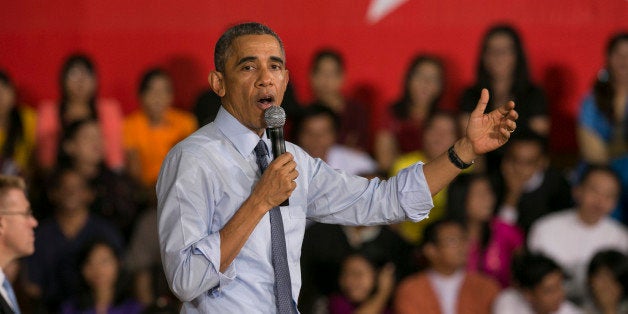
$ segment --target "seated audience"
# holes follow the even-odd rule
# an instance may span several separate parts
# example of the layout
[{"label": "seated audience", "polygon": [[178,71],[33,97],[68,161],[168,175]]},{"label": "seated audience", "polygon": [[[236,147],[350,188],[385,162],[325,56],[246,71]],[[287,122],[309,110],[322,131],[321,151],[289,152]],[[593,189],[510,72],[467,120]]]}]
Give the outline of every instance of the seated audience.
[{"label": "seated audience", "polygon": [[139,96],[142,108],[126,117],[124,123],[124,144],[127,154],[128,172],[148,189],[153,190],[158,176],[162,161],[172,146],[196,130],[197,126],[196,120],[191,113],[173,108],[174,94],[170,76],[164,71],[160,69],[150,69],[144,73],[139,85]]},{"label": "seated audience", "polygon": [[493,216],[496,200],[495,193],[487,176],[475,174],[460,175],[448,187],[449,195],[448,205],[450,217],[461,222],[467,228],[470,246],[467,267],[467,271],[478,271],[491,277],[500,283],[502,287],[508,286],[511,280],[510,267],[514,255],[523,248],[525,236],[520,228],[504,222],[497,216]]},{"label": "seated audience", "polygon": [[343,145],[338,142],[338,134],[340,127],[340,118],[329,108],[319,104],[314,104],[303,109],[299,118],[296,122],[294,130],[296,134],[294,137],[298,145],[300,146],[313,157],[322,159],[333,168],[357,175],[374,174],[377,170],[377,164],[365,152]]},{"label": "seated audience", "polygon": [[345,72],[345,64],[340,52],[330,49],[324,49],[316,52],[312,62],[309,79],[314,99],[313,103],[318,103],[331,109],[340,117],[340,128],[338,132],[338,139],[339,143],[356,149],[367,151],[369,144],[369,134],[370,112],[366,105],[358,102],[344,95],[342,89],[344,84]]},{"label": "seated audience", "polygon": [[35,139],[36,117],[35,112],[31,109],[25,106],[18,106],[18,99],[15,87],[9,76],[4,72],[0,70],[0,173],[7,175],[18,175],[30,179],[34,168],[33,157],[35,146]]},{"label": "seated audience", "polygon": [[613,170],[619,175],[621,182],[622,190],[620,200],[616,209],[613,211],[612,216],[623,223],[624,225],[628,226],[628,153],[612,160],[610,165]]},{"label": "seated audience", "polygon": [[84,245],[78,253],[77,262],[77,268],[80,273],[80,289],[77,294],[63,304],[61,313],[66,314],[99,313],[118,314],[141,314],[143,306],[139,302],[135,301],[129,292],[127,278],[122,274],[120,253],[114,244],[110,243],[106,240],[94,239]]},{"label": "seated audience", "polygon": [[597,77],[593,84],[591,92],[585,97],[581,104],[578,122],[577,137],[580,154],[586,163],[601,164],[607,164],[612,159],[628,153],[628,68],[626,64],[628,57],[628,32],[623,32],[615,35],[609,40],[606,50],[606,68]]},{"label": "seated audience", "polygon": [[526,253],[517,257],[513,262],[512,269],[514,280],[514,286],[506,289],[501,292],[495,301],[492,313],[497,314],[577,314],[582,313],[580,309],[570,302],[566,300],[563,286],[564,282],[564,275],[560,267],[552,260],[542,255]]},{"label": "seated audience", "polygon": [[37,137],[37,150],[39,165],[45,170],[53,170],[58,154],[58,144],[64,130],[71,122],[81,119],[94,119],[98,121],[103,135],[105,150],[105,160],[110,169],[119,170],[124,167],[124,155],[122,143],[122,127],[123,117],[119,102],[104,98],[97,98],[97,88],[98,84],[95,67],[89,57],[79,54],[75,54],[68,57],[63,66],[60,77],[61,99],[57,101],[44,101],[38,106]]},{"label": "seated audience", "polygon": [[126,242],[129,238],[137,216],[142,204],[147,196],[140,193],[139,183],[123,172],[114,172],[104,162],[104,156],[102,134],[96,121],[91,119],[83,119],[72,122],[65,130],[60,145],[60,155],[58,163],[60,167],[73,169],[85,179],[94,193],[91,208],[93,212],[108,220],[118,228],[123,234]]},{"label": "seated audience", "polygon": [[[390,172],[390,176],[394,176],[402,169],[420,161],[427,162],[434,159],[441,154],[445,152],[454,144],[460,133],[457,126],[455,118],[452,114],[442,111],[438,111],[431,114],[425,122],[425,129],[422,133],[422,148],[402,155],[397,158],[393,164]],[[434,206],[429,214],[429,218],[418,222],[404,221],[394,227],[404,239],[413,244],[419,244],[422,236],[424,227],[428,224],[445,216],[447,208],[447,188],[444,188],[433,197]],[[465,172],[469,171],[473,168],[468,168]]]},{"label": "seated audience", "polygon": [[604,250],[596,253],[589,264],[587,274],[587,282],[589,294],[589,299],[585,306],[586,314],[613,314],[628,313],[628,257],[620,252],[615,250]]},{"label": "seated audience", "polygon": [[402,95],[390,108],[383,125],[376,132],[374,141],[374,155],[382,170],[389,171],[395,160],[399,155],[423,149],[422,141],[424,124],[437,108],[444,89],[444,71],[442,63],[437,57],[426,55],[418,55],[412,61],[406,72]]},{"label": "seated audience", "polygon": [[500,173],[494,173],[494,185],[497,189],[499,202],[498,215],[503,221],[521,227],[526,233],[535,221],[544,215],[564,209],[569,208],[573,206],[570,186],[566,178],[557,170],[552,167],[550,163],[547,140],[537,134],[523,130],[517,130],[506,145],[505,153],[500,166]]},{"label": "seated audience", "polygon": [[133,278],[133,286],[135,294],[139,302],[140,302],[153,312],[165,310],[178,307],[179,301],[171,292],[166,280],[161,261],[157,225],[157,212],[156,208],[150,208],[143,213],[139,218],[127,250],[126,259],[126,265]]},{"label": "seated audience", "polygon": [[628,253],[628,230],[622,225],[609,217],[610,212],[614,209],[619,198],[620,188],[619,180],[615,172],[604,166],[592,166],[585,171],[580,182],[574,189],[574,198],[578,206],[572,209],[551,214],[539,219],[532,227],[528,237],[528,246],[531,251],[545,254],[557,262],[569,277],[567,293],[569,299],[580,305],[586,294],[586,269],[589,262],[596,252],[603,249],[616,249],[624,253]]},{"label": "seated audience", "polygon": [[60,303],[79,292],[79,275],[76,270],[76,258],[81,247],[87,242],[96,237],[108,239],[118,251],[123,248],[122,236],[116,228],[107,221],[91,213],[89,207],[93,200],[93,194],[85,180],[77,171],[69,169],[60,169],[54,173],[49,185],[50,193],[50,198],[54,207],[54,212],[53,216],[41,222],[35,232],[35,253],[27,258],[28,284],[28,290],[30,295],[37,298],[41,298],[48,311],[53,313],[59,310]]},{"label": "seated audience", "polygon": [[407,313],[428,314],[434,313],[451,314],[477,314],[489,313],[493,302],[500,289],[499,284],[490,278],[478,273],[465,271],[465,266],[468,254],[468,237],[462,224],[452,220],[440,220],[426,227],[422,252],[427,259],[429,265],[427,269],[409,277],[400,282],[394,298],[394,309],[396,313],[403,314]]},{"label": "seated audience", "polygon": [[[301,313],[317,313],[321,307],[320,300],[334,293],[339,291],[338,280],[343,260],[357,249],[377,261],[391,261],[395,267],[396,281],[415,271],[415,265],[412,247],[386,226],[345,226],[317,223],[306,229],[303,242],[301,257],[302,286],[298,304]],[[323,304],[323,308],[327,307]]]},{"label": "seated audience", "polygon": [[395,286],[394,268],[393,264],[387,264],[378,268],[377,262],[372,260],[366,254],[355,253],[346,257],[342,264],[339,281],[340,293],[332,295],[329,299],[329,314],[375,313],[391,313],[389,306],[389,302]]}]

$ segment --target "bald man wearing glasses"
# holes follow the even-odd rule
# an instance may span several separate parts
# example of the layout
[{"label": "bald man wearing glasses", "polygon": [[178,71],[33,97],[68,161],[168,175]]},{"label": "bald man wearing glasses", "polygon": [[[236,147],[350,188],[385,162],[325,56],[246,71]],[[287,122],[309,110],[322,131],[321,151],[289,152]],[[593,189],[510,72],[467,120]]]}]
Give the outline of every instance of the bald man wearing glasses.
[{"label": "bald man wearing glasses", "polygon": [[7,313],[12,313],[19,314],[21,312],[11,285],[3,270],[13,261],[19,258],[30,255],[34,252],[34,240],[35,242],[34,230],[38,223],[32,214],[30,204],[25,195],[25,183],[20,177],[0,175],[0,284],[0,314]]}]

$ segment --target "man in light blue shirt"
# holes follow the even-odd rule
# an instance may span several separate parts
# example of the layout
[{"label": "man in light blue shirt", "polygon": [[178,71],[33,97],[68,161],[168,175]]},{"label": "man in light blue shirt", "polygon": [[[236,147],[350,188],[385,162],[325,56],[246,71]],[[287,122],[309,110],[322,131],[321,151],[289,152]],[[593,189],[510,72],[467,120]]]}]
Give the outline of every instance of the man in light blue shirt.
[{"label": "man in light blue shirt", "polygon": [[172,291],[183,301],[182,313],[273,313],[278,311],[275,299],[275,279],[271,248],[269,211],[289,198],[290,206],[280,207],[285,237],[292,294],[292,312],[295,312],[301,282],[299,260],[306,218],[321,222],[352,225],[387,224],[408,219],[416,221],[426,218],[432,206],[432,196],[446,185],[478,155],[502,146],[515,128],[517,115],[512,102],[484,115],[489,93],[484,91],[476,109],[471,116],[466,137],[461,139],[445,154],[427,164],[417,163],[387,181],[371,180],[338,172],[319,159],[312,158],[296,145],[286,143],[286,153],[276,157],[261,175],[254,150],[260,139],[270,148],[270,141],[265,134],[264,109],[281,104],[288,81],[284,50],[280,38],[269,28],[256,22],[233,26],[220,37],[215,48],[215,70],[209,74],[210,87],[221,97],[222,105],[214,121],[200,129],[173,148],[164,161],[157,185],[159,236],[165,272]]}]

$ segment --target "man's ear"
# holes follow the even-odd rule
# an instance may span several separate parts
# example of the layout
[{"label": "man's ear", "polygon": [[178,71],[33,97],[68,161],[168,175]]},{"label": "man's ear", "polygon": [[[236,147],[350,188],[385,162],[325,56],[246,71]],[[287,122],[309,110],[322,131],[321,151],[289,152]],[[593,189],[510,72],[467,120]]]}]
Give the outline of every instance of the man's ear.
[{"label": "man's ear", "polygon": [[211,89],[220,97],[224,97],[225,93],[226,93],[224,81],[224,77],[222,73],[214,70],[210,72],[208,79]]},{"label": "man's ear", "polygon": [[436,247],[431,243],[427,243],[423,245],[422,251],[423,255],[430,261],[430,264],[432,262],[436,254]]}]

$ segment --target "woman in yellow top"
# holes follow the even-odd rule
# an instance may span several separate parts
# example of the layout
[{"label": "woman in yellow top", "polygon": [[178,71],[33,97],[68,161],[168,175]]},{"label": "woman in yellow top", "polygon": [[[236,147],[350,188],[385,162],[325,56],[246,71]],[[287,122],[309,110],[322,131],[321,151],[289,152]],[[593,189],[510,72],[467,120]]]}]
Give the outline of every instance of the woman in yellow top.
[{"label": "woman in yellow top", "polygon": [[149,188],[153,189],[163,160],[171,147],[197,129],[197,123],[195,117],[190,113],[173,108],[174,95],[171,77],[163,69],[150,69],[143,74],[139,87],[140,109],[126,117],[124,123],[124,144],[126,151],[128,172]]},{"label": "woman in yellow top", "polygon": [[[443,111],[436,111],[427,119],[422,136],[422,149],[404,154],[396,159],[391,168],[390,176],[392,176],[402,169],[410,165],[419,161],[428,162],[446,151],[456,140],[460,135],[459,127],[453,114]],[[418,222],[405,221],[396,226],[398,233],[409,242],[418,244],[421,240],[424,227],[433,222],[445,216],[447,204],[447,189],[445,188],[433,197],[434,208],[430,211],[429,218]],[[463,171],[468,172],[473,168],[470,168]]]},{"label": "woman in yellow top", "polygon": [[32,158],[35,145],[35,138],[36,116],[33,110],[27,107],[18,107],[16,94],[14,86],[8,75],[4,72],[0,71],[0,172],[3,174],[20,175],[29,178],[33,168]]}]

